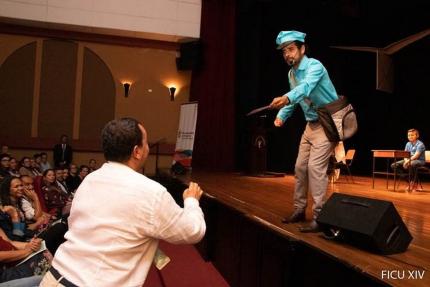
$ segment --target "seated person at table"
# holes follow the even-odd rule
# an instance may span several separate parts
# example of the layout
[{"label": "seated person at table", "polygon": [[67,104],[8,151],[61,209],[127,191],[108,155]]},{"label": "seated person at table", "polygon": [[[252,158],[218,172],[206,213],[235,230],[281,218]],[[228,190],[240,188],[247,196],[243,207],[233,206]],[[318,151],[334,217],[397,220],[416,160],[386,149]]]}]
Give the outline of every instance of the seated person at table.
[{"label": "seated person at table", "polygon": [[[424,166],[425,164],[425,148],[424,143],[418,140],[419,136],[419,131],[415,129],[409,129],[407,135],[409,140],[405,147],[405,151],[409,151],[411,155],[410,158],[405,158],[392,164],[391,167],[392,169],[397,171],[399,174],[404,173],[405,170],[409,170],[409,168],[412,168],[411,173],[412,171],[412,177],[413,179],[417,167]],[[399,167],[403,168],[399,170]]]}]

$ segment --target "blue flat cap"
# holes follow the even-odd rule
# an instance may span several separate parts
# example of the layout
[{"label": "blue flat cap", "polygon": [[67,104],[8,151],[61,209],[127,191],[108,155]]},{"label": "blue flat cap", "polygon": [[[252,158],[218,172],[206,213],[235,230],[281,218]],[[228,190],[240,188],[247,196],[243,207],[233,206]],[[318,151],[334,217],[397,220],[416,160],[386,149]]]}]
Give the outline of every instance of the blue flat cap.
[{"label": "blue flat cap", "polygon": [[305,41],[306,34],[298,31],[281,31],[278,35],[276,39],[276,44],[278,45],[277,49],[281,49],[294,41],[299,41],[304,43]]}]

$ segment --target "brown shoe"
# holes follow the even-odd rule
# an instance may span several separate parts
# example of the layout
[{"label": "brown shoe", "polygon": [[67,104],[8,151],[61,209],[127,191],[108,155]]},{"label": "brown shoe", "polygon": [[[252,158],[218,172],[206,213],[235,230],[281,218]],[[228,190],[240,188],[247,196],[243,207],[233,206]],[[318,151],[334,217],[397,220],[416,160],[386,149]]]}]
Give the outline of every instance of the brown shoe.
[{"label": "brown shoe", "polygon": [[282,220],[283,223],[292,223],[301,222],[306,220],[305,215],[305,211],[295,210],[290,216],[283,219]]}]

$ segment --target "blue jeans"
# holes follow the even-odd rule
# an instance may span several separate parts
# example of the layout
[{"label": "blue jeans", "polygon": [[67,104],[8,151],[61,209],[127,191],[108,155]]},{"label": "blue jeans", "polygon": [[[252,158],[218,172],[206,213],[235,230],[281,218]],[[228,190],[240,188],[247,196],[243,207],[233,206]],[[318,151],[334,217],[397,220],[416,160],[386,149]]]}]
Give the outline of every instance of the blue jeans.
[{"label": "blue jeans", "polygon": [[13,280],[1,283],[0,282],[0,287],[30,287],[39,286],[40,283],[43,277],[44,276],[30,276],[32,277],[27,277]]}]

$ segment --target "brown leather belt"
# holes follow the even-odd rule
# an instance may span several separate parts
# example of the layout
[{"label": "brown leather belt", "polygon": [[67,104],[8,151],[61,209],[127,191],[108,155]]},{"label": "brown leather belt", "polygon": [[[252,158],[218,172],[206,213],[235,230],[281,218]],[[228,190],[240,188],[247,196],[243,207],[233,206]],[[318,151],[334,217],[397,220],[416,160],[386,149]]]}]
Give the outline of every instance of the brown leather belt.
[{"label": "brown leather belt", "polygon": [[[52,265],[49,270],[49,271],[53,276],[56,280],[60,280],[57,282],[67,287],[78,287],[78,286],[74,284],[65,278],[66,277],[61,278],[62,276]],[[61,279],[61,280],[58,279],[62,278]]]}]

